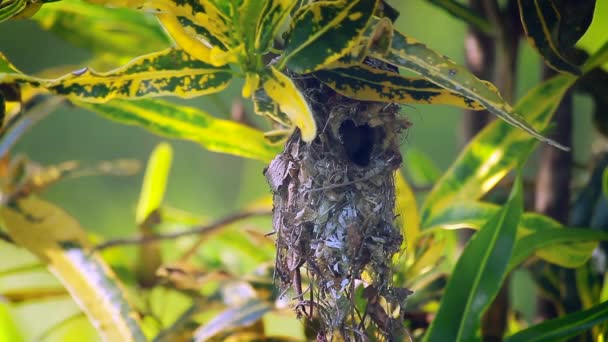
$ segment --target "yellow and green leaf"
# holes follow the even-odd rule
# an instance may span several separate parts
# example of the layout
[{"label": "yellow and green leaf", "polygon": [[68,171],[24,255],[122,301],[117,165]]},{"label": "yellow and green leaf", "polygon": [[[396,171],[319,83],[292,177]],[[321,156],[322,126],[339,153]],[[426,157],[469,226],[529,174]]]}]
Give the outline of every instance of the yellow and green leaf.
[{"label": "yellow and green leaf", "polygon": [[400,171],[397,171],[395,176],[396,198],[395,210],[398,215],[398,221],[405,238],[407,248],[406,251],[413,254],[415,251],[414,247],[420,231],[420,219],[415,196],[412,189],[405,179]]},{"label": "yellow and green leaf", "polygon": [[252,97],[254,110],[255,113],[262,116],[265,116],[281,126],[286,127],[291,126],[289,118],[286,114],[280,111],[277,103],[271,99],[263,88],[259,88],[259,89],[255,91]]},{"label": "yellow and green leaf", "polygon": [[171,164],[172,156],[172,149],[170,145],[166,143],[160,143],[153,151],[149,158],[137,207],[135,220],[137,225],[142,225],[151,213],[160,208],[165,192]]},{"label": "yellow and green leaf", "polygon": [[124,291],[113,273],[98,254],[91,251],[85,233],[76,220],[59,208],[40,199],[31,197],[18,200],[13,207],[2,207],[0,212],[8,233],[17,244],[35,254],[63,284],[106,341],[145,341],[146,339],[142,332],[135,312],[124,297]]},{"label": "yellow and green leaf", "polygon": [[5,21],[16,15],[25,9],[27,5],[27,0],[8,0],[8,1],[0,3],[0,22]]},{"label": "yellow and green leaf", "polygon": [[340,94],[344,96],[363,101],[392,102],[403,104],[436,104],[451,105],[463,108],[478,110],[485,109],[480,104],[457,93],[452,92],[433,83],[423,78],[415,78],[403,76],[396,72],[377,69],[364,64],[347,68],[337,68],[329,70],[320,70],[314,73],[314,76]]},{"label": "yellow and green leaf", "polygon": [[183,50],[170,48],[162,51],[138,57],[126,65],[108,72],[100,73],[85,68],[56,79],[40,79],[17,73],[0,73],[0,82],[25,82],[37,87],[43,87],[55,93],[88,102],[103,103],[115,98],[131,99],[136,98],[171,95],[187,98],[219,92],[228,86],[232,77],[231,71],[227,68],[220,68],[211,66],[191,57]]},{"label": "yellow and green leaf", "polygon": [[264,0],[265,5],[259,18],[256,27],[255,46],[255,50],[262,53],[267,51],[272,45],[273,38],[277,35],[280,28],[283,23],[287,18],[290,12],[296,4],[296,1],[290,0]]},{"label": "yellow and green leaf", "polygon": [[265,75],[263,82],[263,87],[269,98],[270,98],[278,104],[280,111],[286,114],[293,125],[300,129],[302,139],[307,142],[311,142],[316,136],[316,123],[314,119],[312,111],[302,93],[297,88],[293,81],[275,68],[271,66],[270,73]]},{"label": "yellow and green leaf", "polygon": [[143,54],[164,49],[170,46],[170,39],[160,26],[154,16],[127,8],[109,8],[79,0],[65,0],[55,3],[45,4],[32,19],[44,29],[50,31],[74,45],[98,54],[108,54],[118,57],[133,57]]},{"label": "yellow and green leaf", "polygon": [[351,1],[324,1],[312,3],[299,9],[293,20],[285,47],[284,56],[281,62],[281,67],[286,66],[292,71],[299,73],[308,73],[324,67],[344,56],[357,47],[377,5],[378,0],[355,0]]},{"label": "yellow and green leaf", "polygon": [[228,120],[217,119],[209,114],[194,108],[182,106],[159,100],[144,99],[140,100],[116,100],[103,104],[96,104],[76,101],[76,105],[92,110],[104,117],[121,123],[138,125],[154,133],[167,137],[187,140],[197,142],[210,151],[229,154],[268,162],[281,151],[281,147],[269,144],[263,137],[263,133],[247,126]]},{"label": "yellow and green leaf", "polygon": [[464,67],[457,64],[448,58],[430,49],[425,45],[395,30],[391,48],[387,54],[374,54],[374,56],[387,62],[410,70],[417,73],[440,86],[462,95],[481,104],[488,110],[510,124],[524,130],[538,139],[560,148],[568,150],[567,148],[543,136],[518,113],[526,113],[520,110],[514,110],[501,96],[497,90],[491,83],[480,80]]},{"label": "yellow and green leaf", "polygon": [[559,37],[559,30],[562,16],[555,4],[552,0],[518,0],[518,4],[522,23],[529,42],[535,47],[544,58],[546,63],[554,69],[558,71],[570,73],[576,75],[582,74],[579,67],[566,59],[560,50]]}]

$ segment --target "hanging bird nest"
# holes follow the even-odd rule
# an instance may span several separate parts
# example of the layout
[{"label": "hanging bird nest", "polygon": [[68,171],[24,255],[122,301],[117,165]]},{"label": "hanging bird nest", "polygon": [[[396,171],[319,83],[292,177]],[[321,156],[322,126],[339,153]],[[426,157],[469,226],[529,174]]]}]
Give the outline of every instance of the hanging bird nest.
[{"label": "hanging bird nest", "polygon": [[[283,290],[293,289],[297,312],[302,315],[317,317],[321,324],[318,340],[338,333],[348,340],[365,340],[369,333],[369,321],[383,336],[403,336],[403,321],[399,310],[410,291],[392,287],[392,256],[400,250],[404,238],[395,224],[395,196],[394,173],[400,166],[402,159],[399,149],[400,133],[409,126],[409,122],[398,115],[399,105],[359,101],[341,96],[312,78],[298,80],[312,108],[319,131],[317,138],[311,143],[304,143],[297,132],[287,140],[284,151],[271,162],[265,173],[274,195],[273,224],[277,246],[276,274]],[[364,308],[356,304],[355,292],[363,288]]]}]

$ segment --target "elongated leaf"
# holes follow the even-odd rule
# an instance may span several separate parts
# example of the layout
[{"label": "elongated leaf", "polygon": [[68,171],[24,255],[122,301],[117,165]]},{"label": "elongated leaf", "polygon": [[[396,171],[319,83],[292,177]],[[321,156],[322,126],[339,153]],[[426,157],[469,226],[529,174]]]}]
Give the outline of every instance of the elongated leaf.
[{"label": "elongated leaf", "polygon": [[243,304],[230,308],[216,316],[213,320],[202,326],[195,331],[194,337],[194,341],[199,342],[205,341],[221,332],[230,330],[236,328],[250,325],[261,319],[263,315],[271,310],[272,306],[266,302],[258,300],[251,300]]},{"label": "elongated leaf", "polygon": [[493,28],[490,22],[479,13],[473,9],[457,1],[451,0],[427,0],[431,3],[443,9],[455,17],[462,19],[469,24],[473,26],[480,31],[488,34],[492,34]]},{"label": "elongated leaf", "polygon": [[277,35],[282,23],[284,22],[295,5],[297,1],[287,0],[264,0],[265,5],[259,18],[256,26],[255,49],[259,52],[265,52],[271,47],[273,38]]},{"label": "elongated leaf", "polygon": [[567,150],[567,148],[543,136],[518,113],[530,114],[522,110],[514,109],[506,102],[502,98],[498,91],[491,83],[480,80],[464,67],[457,64],[448,58],[430,49],[425,45],[395,30],[391,48],[387,54],[374,54],[374,56],[387,62],[410,70],[445,88],[462,95],[481,104],[489,111],[508,123],[524,130],[538,139],[562,149]]},{"label": "elongated leaf", "polygon": [[55,93],[90,102],[102,103],[115,98],[132,98],[171,95],[187,98],[218,92],[227,87],[233,75],[229,69],[213,67],[193,58],[182,50],[171,48],[165,50],[138,57],[126,65],[106,73],[100,73],[87,69],[78,70],[55,80],[40,79],[20,74],[0,74],[0,82],[26,82],[36,86],[42,86]]},{"label": "elongated leaf", "polygon": [[286,127],[290,126],[290,121],[288,116],[284,113],[279,110],[278,104],[271,99],[263,88],[259,88],[253,95],[252,97],[254,109],[254,112],[259,115],[265,116],[269,118],[280,125]]},{"label": "elongated leaf", "polygon": [[159,100],[144,99],[139,101],[116,100],[103,104],[94,104],[82,102],[76,102],[77,105],[94,111],[107,118],[125,124],[136,124],[155,133],[168,137],[189,140],[199,143],[211,151],[230,154],[269,162],[280,151],[280,147],[270,145],[264,138],[262,133],[249,127],[232,121],[217,119],[209,114],[194,108],[182,106]]},{"label": "elongated leaf", "polygon": [[354,0],[352,1],[327,1],[315,2],[303,7],[296,13],[292,23],[289,36],[286,42],[284,55],[279,68],[286,66],[292,71],[299,73],[306,73],[314,71],[337,60],[357,46],[361,37],[373,14],[378,2],[377,0]]},{"label": "elongated leaf", "polygon": [[269,1],[251,0],[242,0],[237,12],[238,16],[242,41],[245,46],[245,50],[252,53],[255,51],[257,36],[258,23],[264,13],[264,9]]},{"label": "elongated leaf", "polygon": [[560,14],[561,17],[558,34],[558,40],[559,46],[563,49],[573,47],[586,32],[592,21],[596,5],[596,0],[588,0],[576,1],[576,2],[568,0],[553,0],[555,7]]},{"label": "elongated leaf", "polygon": [[[432,218],[434,211],[457,201],[479,199],[499,182],[510,170],[527,159],[535,144],[534,139],[521,130],[514,128],[502,121],[495,121],[484,128],[464,149],[453,164],[443,175],[426,199],[422,212],[422,221],[424,222]],[[516,110],[527,114],[527,118],[533,125],[541,130],[545,128],[567,89],[572,85],[575,79],[564,75],[559,75],[541,84],[529,92],[516,106]]]},{"label": "elongated leaf", "polygon": [[271,73],[266,76],[263,82],[263,87],[268,96],[279,105],[279,109],[288,116],[292,124],[300,129],[303,141],[310,142],[316,137],[316,124],[310,108],[305,98],[295,85],[292,80],[272,66],[270,68]]},{"label": "elongated leaf", "polygon": [[166,143],[160,143],[154,150],[149,158],[136,211],[136,223],[139,225],[143,224],[144,222],[152,212],[160,208],[164,195],[171,165],[172,155],[172,149],[170,145]]},{"label": "elongated leaf", "polygon": [[580,75],[581,71],[577,66],[570,62],[563,56],[558,43],[558,33],[562,15],[558,11],[553,0],[518,0],[521,20],[529,42],[537,49],[544,58],[546,63],[557,71],[566,72],[576,75]]},{"label": "elongated leaf", "polygon": [[573,268],[581,266],[589,260],[593,251],[597,246],[597,241],[608,241],[608,232],[596,231],[597,230],[569,228],[570,229],[548,230],[543,230],[535,232],[524,237],[517,241],[509,267],[511,270],[532,254],[544,248],[551,246],[568,243],[575,243],[585,241],[590,243],[587,253],[580,255],[569,253],[565,255],[560,253],[561,264],[567,264],[567,267]]},{"label": "elongated leaf", "polygon": [[7,20],[14,16],[23,10],[27,5],[27,0],[8,0],[5,4],[1,4],[0,11],[0,22]]},{"label": "elongated leaf", "polygon": [[403,104],[441,104],[476,110],[485,109],[482,105],[459,94],[450,91],[422,78],[415,78],[403,76],[398,73],[385,70],[376,69],[366,65],[360,65],[347,68],[337,68],[329,70],[320,70],[314,73],[314,76],[340,94],[351,98],[365,101],[392,102]]},{"label": "elongated leaf", "polygon": [[420,150],[413,147],[409,147],[404,155],[404,167],[406,173],[415,185],[420,186],[429,186],[435,183],[441,175],[441,171],[440,170],[429,157]]},{"label": "elongated leaf", "polygon": [[498,214],[492,217],[473,237],[466,246],[456,265],[447,285],[437,314],[425,336],[425,341],[454,341],[469,340],[475,337],[482,315],[498,292],[506,274],[507,267],[515,240],[517,227],[523,208],[523,202],[521,181],[518,177],[508,201]]},{"label": "elongated leaf", "polygon": [[395,177],[396,197],[396,212],[399,216],[398,221],[402,227],[401,230],[403,232],[405,239],[408,253],[415,253],[415,248],[414,247],[420,231],[420,220],[415,196],[411,188],[402,175],[398,170]]},{"label": "elongated leaf", "polygon": [[153,16],[130,9],[120,8],[109,8],[89,3],[79,0],[63,0],[61,1],[43,6],[36,15],[31,18],[44,29],[50,31],[74,45],[99,54],[108,54],[118,57],[133,57],[143,54],[168,48],[171,41]]},{"label": "elongated leaf", "polygon": [[[426,222],[422,229],[423,233],[427,233],[431,230],[438,228],[449,229],[459,229],[464,228],[479,229],[486,223],[488,218],[496,215],[500,208],[496,205],[483,202],[472,202],[462,201],[446,207],[435,215],[432,220]],[[562,267],[575,268],[589,260],[597,243],[588,238],[576,239],[569,241],[559,238],[552,245],[545,245],[540,242],[535,246],[536,240],[532,237],[533,243],[525,242],[525,245],[531,245],[533,249],[531,253],[544,260]],[[557,236],[561,236],[563,230],[581,231],[584,229],[567,228],[551,218],[535,213],[524,213],[520,221],[517,232],[518,241],[515,248],[525,248],[517,246],[521,240],[541,232],[540,236],[550,235],[553,233]]]},{"label": "elongated leaf", "polygon": [[562,317],[546,321],[526,329],[506,338],[504,342],[523,342],[546,341],[561,341],[577,335],[585,331],[598,324],[608,321],[608,302],[604,302],[589,309],[572,313]]},{"label": "elongated leaf", "polygon": [[62,210],[44,201],[32,197],[18,200],[16,208],[3,207],[0,211],[8,232],[17,244],[27,249],[48,265],[49,269],[63,284],[103,337],[109,341],[142,341],[146,340],[139,326],[135,313],[123,296],[124,292],[111,270],[103,261],[99,255],[89,250],[86,234],[75,220]]}]

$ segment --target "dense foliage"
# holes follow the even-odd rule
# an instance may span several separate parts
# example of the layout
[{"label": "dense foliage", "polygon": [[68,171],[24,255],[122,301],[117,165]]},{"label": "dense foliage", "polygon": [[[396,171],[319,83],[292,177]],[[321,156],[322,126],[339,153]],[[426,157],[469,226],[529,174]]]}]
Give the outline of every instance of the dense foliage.
[{"label": "dense foliage", "polygon": [[[595,51],[581,52],[574,47],[590,25],[598,6],[595,1],[517,0],[480,11],[456,1],[429,1],[468,23],[471,29],[496,41],[497,52],[510,66],[509,51],[525,36],[554,72],[511,106],[493,84],[393,27],[400,13],[382,0],[325,1],[255,0],[114,0],[39,2],[24,0],[1,0],[0,21],[26,18],[94,54],[87,67],[55,70],[34,75],[21,72],[0,53],[0,110],[4,123],[0,137],[2,190],[0,242],[6,251],[23,248],[22,258],[1,267],[0,276],[18,274],[43,264],[62,283],[50,288],[18,288],[0,292],[0,298],[17,303],[71,295],[80,311],[63,318],[63,323],[83,312],[102,338],[109,341],[233,340],[327,338],[398,340],[408,338],[430,341],[475,340],[492,337],[512,341],[554,340],[577,336],[581,339],[604,340],[608,311],[605,263],[591,263],[606,257],[603,241],[608,240],[605,163],[597,163],[587,185],[575,194],[569,221],[528,209],[528,191],[522,170],[541,141],[552,151],[568,150],[570,144],[558,135],[546,138],[559,105],[575,88],[595,96],[599,131],[605,123],[605,65],[608,61],[608,39]],[[406,119],[394,119],[394,104],[450,105],[473,111],[486,110],[497,117],[469,141],[451,167],[442,175],[424,156],[415,154],[404,159],[408,178],[393,170],[402,161],[382,164],[388,175],[360,173],[359,182],[345,179],[343,184],[320,184],[326,199],[340,195],[340,186],[371,181],[389,195],[367,198],[370,218],[386,203],[385,217],[397,212],[398,235],[392,245],[364,260],[347,257],[354,238],[345,233],[323,235],[322,242],[331,258],[306,259],[310,277],[298,273],[305,260],[294,260],[295,245],[281,245],[281,229],[275,225],[278,253],[275,265],[273,240],[265,235],[270,228],[246,229],[240,222],[272,213],[271,197],[262,198],[241,211],[214,222],[162,205],[173,152],[168,144],[159,145],[150,156],[135,216],[140,237],[101,241],[91,236],[64,210],[36,195],[66,177],[106,174],[122,175],[136,173],[137,166],[127,160],[104,162],[92,167],[70,162],[45,167],[8,153],[25,130],[59,106],[69,103],[123,124],[137,125],[162,136],[195,141],[211,151],[269,162],[287,146],[285,166],[304,150],[344,142],[325,140],[326,129],[342,137],[343,124],[332,124],[333,110],[321,122],[319,106],[345,106],[325,99],[351,99],[353,112],[369,111],[366,123],[347,121],[353,127],[382,128],[385,149],[398,150],[396,133],[409,127]],[[269,119],[272,129],[263,132],[242,122],[219,119],[199,109],[152,97],[197,97],[224,91],[236,77],[243,79],[242,96],[252,100],[255,113]],[[501,309],[497,303],[515,270],[529,268],[538,273],[536,281],[557,312],[536,325],[518,316],[518,308],[508,304]],[[220,258],[199,254],[200,246],[213,246],[212,236],[232,228],[230,248],[251,250],[255,271],[246,275],[235,272]],[[131,269],[112,268],[112,252],[125,245],[136,245],[138,257]],[[286,166],[284,173],[270,176],[276,217],[278,190],[285,178],[306,179]],[[18,340],[20,336],[0,310],[0,339]],[[322,216],[337,209],[320,205],[315,212],[280,210],[283,215],[297,217]],[[452,230],[462,228],[478,230],[460,251]],[[266,333],[265,329],[281,316],[291,325],[278,336]],[[388,242],[376,235],[360,237],[356,249],[374,244],[386,247]],[[334,273],[312,269],[322,259]],[[289,307],[291,296],[303,324],[294,324],[296,314]],[[368,157],[350,160],[361,167],[371,163]],[[166,303],[176,303],[168,315],[161,315]],[[279,281],[285,290],[292,286],[295,294],[277,291]],[[159,291],[168,291],[176,298],[159,297]],[[161,244],[171,244],[170,254]],[[504,74],[493,81],[504,82]]]}]

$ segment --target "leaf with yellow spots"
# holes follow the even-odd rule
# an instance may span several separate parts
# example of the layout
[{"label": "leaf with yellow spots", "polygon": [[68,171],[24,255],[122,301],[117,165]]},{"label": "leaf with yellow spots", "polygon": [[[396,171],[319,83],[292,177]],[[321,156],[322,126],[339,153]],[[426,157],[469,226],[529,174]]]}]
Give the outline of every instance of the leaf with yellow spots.
[{"label": "leaf with yellow spots", "polygon": [[392,102],[403,104],[436,104],[451,105],[463,108],[478,110],[485,109],[482,105],[459,94],[452,92],[433,83],[423,78],[415,78],[403,76],[395,72],[376,69],[364,64],[347,68],[339,68],[328,70],[320,70],[314,73],[315,77],[343,96],[365,101]]},{"label": "leaf with yellow spots", "polygon": [[486,109],[511,125],[518,127],[540,140],[564,150],[568,150],[568,148],[542,135],[503,99],[497,90],[491,83],[480,80],[464,67],[455,63],[447,57],[440,54],[421,43],[395,30],[391,47],[386,54],[375,53],[371,55],[387,62],[407,69],[417,73],[440,86],[462,95],[483,105]]},{"label": "leaf with yellow spots", "polygon": [[259,115],[265,116],[273,121],[277,124],[283,127],[287,127],[291,126],[290,121],[287,115],[279,110],[278,104],[271,99],[263,88],[258,88],[254,93],[252,97],[253,102],[254,112]]},{"label": "leaf with yellow spots", "polygon": [[344,56],[359,45],[362,36],[371,19],[377,5],[378,0],[356,0],[352,1],[327,1],[315,2],[303,7],[297,11],[293,19],[285,47],[284,56],[280,66],[286,66],[292,71],[299,73],[307,73],[320,69]]},{"label": "leaf with yellow spots", "polygon": [[81,102],[75,101],[76,105],[93,111],[106,118],[124,124],[137,125],[154,133],[166,137],[187,140],[198,143],[210,151],[229,154],[269,162],[280,152],[281,147],[273,146],[265,140],[262,132],[234,121],[218,119],[207,113],[192,107],[182,106],[155,99],[142,99],[140,100],[115,100],[102,104]]},{"label": "leaf with yellow spots", "polygon": [[300,129],[302,139],[306,142],[311,142],[316,136],[316,124],[313,116],[312,111],[303,95],[297,88],[291,79],[279,71],[271,65],[269,74],[266,74],[263,83],[263,87],[269,97],[279,105],[280,110],[288,116],[291,123]]},{"label": "leaf with yellow spots", "polygon": [[99,73],[85,68],[53,80],[35,78],[17,73],[0,73],[0,82],[25,82],[37,87],[44,87],[54,93],[89,102],[103,103],[115,98],[136,98],[171,95],[186,98],[219,92],[228,86],[232,77],[231,69],[214,67],[194,58],[182,50],[170,48],[162,51],[138,57],[125,66],[116,69],[105,73]]},{"label": "leaf with yellow spots", "polygon": [[[518,4],[520,12],[521,21],[530,44],[537,49],[549,66],[558,71],[570,73],[576,75],[581,75],[580,68],[566,59],[560,50],[559,33],[562,16],[553,0],[545,0],[541,1],[537,0],[518,0]],[[589,18],[588,26],[590,23],[593,12],[592,6]],[[579,4],[573,6],[585,7],[587,4]],[[583,29],[579,37],[585,32]],[[568,29],[575,30],[574,26]]]},{"label": "leaf with yellow spots", "polygon": [[85,232],[75,219],[59,208],[45,201],[31,197],[17,200],[13,206],[0,208],[0,214],[9,235],[17,244],[37,256],[62,283],[99,332],[105,341],[146,341],[135,312],[125,298],[123,288],[112,271],[98,254],[91,251]]}]

